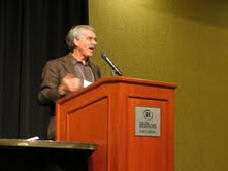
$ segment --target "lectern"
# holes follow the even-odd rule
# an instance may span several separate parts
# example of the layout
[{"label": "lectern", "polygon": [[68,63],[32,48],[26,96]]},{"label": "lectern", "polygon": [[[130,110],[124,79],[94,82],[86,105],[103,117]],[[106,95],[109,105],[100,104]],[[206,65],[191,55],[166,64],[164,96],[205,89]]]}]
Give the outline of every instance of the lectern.
[{"label": "lectern", "polygon": [[82,142],[98,144],[98,150],[94,152],[90,160],[90,171],[174,171],[174,91],[176,87],[176,83],[171,83],[133,78],[123,77],[107,77],[99,80],[88,87],[56,101],[56,140],[61,141]]}]

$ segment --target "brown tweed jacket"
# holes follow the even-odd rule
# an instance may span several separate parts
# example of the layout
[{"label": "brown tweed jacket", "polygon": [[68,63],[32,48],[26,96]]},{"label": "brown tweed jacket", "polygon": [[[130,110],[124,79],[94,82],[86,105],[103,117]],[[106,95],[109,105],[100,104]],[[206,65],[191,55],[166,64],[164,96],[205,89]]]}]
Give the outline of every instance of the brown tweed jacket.
[{"label": "brown tweed jacket", "polygon": [[[61,97],[58,93],[58,91],[57,90],[62,78],[67,74],[69,73],[75,75],[77,78],[77,73],[74,68],[74,66],[72,62],[72,56],[69,54],[65,56],[60,58],[48,61],[44,66],[41,78],[41,84],[40,89],[38,95],[38,101],[42,104],[49,104],[53,106],[54,108],[54,104],[57,99]],[[51,117],[50,123],[48,127],[47,134],[47,138],[49,139],[54,137],[55,129],[55,119]],[[91,68],[95,78],[95,80],[99,79],[101,76],[99,67],[90,61],[89,60],[89,64]]]}]

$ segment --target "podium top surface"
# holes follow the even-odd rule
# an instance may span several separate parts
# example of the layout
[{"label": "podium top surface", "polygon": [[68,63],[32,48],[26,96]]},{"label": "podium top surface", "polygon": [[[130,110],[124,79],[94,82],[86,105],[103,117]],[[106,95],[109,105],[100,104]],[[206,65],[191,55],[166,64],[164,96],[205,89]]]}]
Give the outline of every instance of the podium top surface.
[{"label": "podium top surface", "polygon": [[54,140],[35,140],[17,139],[0,139],[0,147],[20,147],[25,148],[29,147],[34,148],[56,149],[60,149],[79,150],[92,150],[92,151],[96,150],[98,146],[95,144],[86,143],[74,142],[52,141]]},{"label": "podium top surface", "polygon": [[103,77],[101,78],[97,81],[92,84],[93,85],[99,85],[105,83],[109,83],[113,82],[118,83],[118,82],[127,83],[138,84],[156,86],[163,87],[167,88],[174,89],[176,88],[176,84],[174,83],[166,82],[162,81],[150,80],[138,78],[129,77],[119,76],[114,76],[112,77]]},{"label": "podium top surface", "polygon": [[79,90],[72,94],[68,96],[66,96],[57,100],[56,103],[62,103],[80,94],[82,94],[88,91],[95,89],[100,86],[104,84],[108,84],[113,83],[113,84],[118,83],[129,84],[133,84],[145,86],[154,87],[158,87],[166,89],[176,89],[177,86],[176,83],[165,82],[163,81],[149,80],[137,78],[120,76],[114,76],[112,77],[103,77],[93,83],[87,87]]}]

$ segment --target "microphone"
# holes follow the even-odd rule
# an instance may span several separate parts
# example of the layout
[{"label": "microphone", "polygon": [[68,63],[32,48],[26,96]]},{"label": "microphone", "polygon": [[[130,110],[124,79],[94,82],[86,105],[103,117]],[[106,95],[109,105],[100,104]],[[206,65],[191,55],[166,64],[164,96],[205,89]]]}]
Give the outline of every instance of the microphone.
[{"label": "microphone", "polygon": [[101,56],[108,64],[112,69],[112,73],[115,72],[113,73],[120,75],[118,76],[122,76],[122,73],[115,64],[114,65],[105,53],[102,53]]}]

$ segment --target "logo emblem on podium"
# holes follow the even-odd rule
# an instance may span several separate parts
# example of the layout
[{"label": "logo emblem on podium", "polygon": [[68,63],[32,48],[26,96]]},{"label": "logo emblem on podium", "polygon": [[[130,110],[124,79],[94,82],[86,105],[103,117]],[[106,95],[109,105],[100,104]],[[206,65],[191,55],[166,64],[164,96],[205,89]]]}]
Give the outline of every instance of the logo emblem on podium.
[{"label": "logo emblem on podium", "polygon": [[151,110],[147,109],[143,111],[143,113],[145,120],[148,120],[149,121],[153,119],[153,112]]}]

